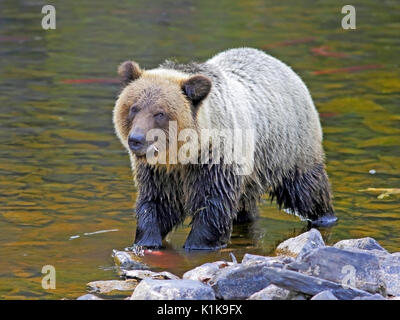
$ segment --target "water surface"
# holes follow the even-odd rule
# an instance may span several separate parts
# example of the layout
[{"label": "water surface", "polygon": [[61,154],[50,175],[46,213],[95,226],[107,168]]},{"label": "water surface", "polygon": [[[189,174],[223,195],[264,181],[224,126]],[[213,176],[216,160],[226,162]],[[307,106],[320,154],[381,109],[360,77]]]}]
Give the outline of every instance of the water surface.
[{"label": "water surface", "polygon": [[[335,1],[200,1],[181,0],[177,1],[52,1],[57,10],[57,30],[41,30],[41,8],[46,2],[39,0],[1,0],[0,6],[0,299],[75,298],[84,293],[86,283],[93,280],[118,279],[111,256],[112,248],[123,249],[133,243],[135,226],[133,207],[136,195],[131,175],[128,156],[114,135],[111,114],[119,88],[113,81],[118,63],[132,58],[146,68],[154,67],[165,59],[173,57],[182,62],[202,61],[227,48],[245,46],[261,48],[292,66],[303,78],[311,92],[321,116],[327,160],[327,168],[332,184],[339,223],[330,229],[320,229],[328,245],[345,238],[372,236],[390,251],[400,251],[400,198],[393,196],[377,199],[378,193],[359,191],[368,188],[398,188],[400,173],[399,55],[400,5],[398,1],[352,1],[357,10],[357,30],[343,30],[340,25],[342,3]],[[266,200],[260,206],[261,217],[254,225],[237,228],[227,249],[211,253],[185,253],[181,248],[189,231],[188,222],[168,236],[165,255],[144,258],[155,270],[167,270],[179,275],[203,262],[229,258],[230,251],[239,259],[247,252],[257,254],[271,254],[278,243],[307,229],[305,223],[280,211]],[[57,273],[57,289],[53,291],[42,290],[42,265],[55,265]],[[83,234],[110,229],[118,231],[88,235]],[[81,79],[104,79],[96,83]]]}]

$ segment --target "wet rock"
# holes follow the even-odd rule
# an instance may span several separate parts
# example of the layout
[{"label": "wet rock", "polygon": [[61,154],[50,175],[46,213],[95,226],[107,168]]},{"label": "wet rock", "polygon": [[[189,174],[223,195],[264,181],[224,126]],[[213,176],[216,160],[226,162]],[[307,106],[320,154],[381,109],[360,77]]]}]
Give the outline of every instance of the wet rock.
[{"label": "wet rock", "polygon": [[378,294],[373,294],[375,295],[364,297],[357,297],[352,300],[386,300],[382,295]]},{"label": "wet rock", "polygon": [[374,293],[386,294],[386,287],[383,274],[378,257],[366,251],[352,251],[344,250],[332,247],[316,248],[304,255],[288,267],[295,269],[303,273],[345,285],[349,285],[362,290]]},{"label": "wet rock", "polygon": [[77,298],[76,300],[105,300],[92,294],[86,294],[84,295],[83,295]]},{"label": "wet rock", "polygon": [[218,262],[207,263],[188,271],[184,274],[182,278],[184,279],[188,279],[200,281],[206,283],[221,269],[232,265],[234,264],[230,262],[220,261],[216,261]]},{"label": "wet rock", "polygon": [[120,251],[114,250],[113,251],[112,257],[114,258],[115,263],[119,266],[124,269],[149,269],[149,267],[142,263],[139,259],[139,257],[135,256],[135,254],[124,251]]},{"label": "wet rock", "polygon": [[178,280],[181,279],[177,276],[171,273],[166,271],[160,272],[153,272],[149,270],[122,270],[121,276],[122,276],[129,279],[133,279],[142,280],[147,278],[163,280]]},{"label": "wet rock", "polygon": [[277,253],[294,257],[301,256],[313,249],[322,247],[326,246],[319,231],[315,229],[311,229],[311,230],[293,238],[291,238],[279,244],[276,250]]},{"label": "wet rock", "polygon": [[400,296],[400,253],[394,253],[385,257],[385,259],[381,259],[381,266],[383,271],[383,275],[386,286],[387,294],[394,296]]},{"label": "wet rock", "polygon": [[96,281],[90,282],[86,285],[88,286],[90,291],[94,292],[98,292],[103,294],[107,294],[116,291],[133,291],[139,283],[135,280],[106,280],[104,281]]},{"label": "wet rock", "polygon": [[311,300],[338,300],[334,294],[330,291],[329,290],[325,290],[312,297]]},{"label": "wet rock", "polygon": [[136,288],[131,297],[131,300],[214,300],[215,296],[213,290],[208,286],[199,281],[191,280],[154,280],[149,278],[143,280]]},{"label": "wet rock", "polygon": [[349,239],[340,241],[335,244],[334,247],[341,249],[356,248],[364,250],[377,250],[382,251],[386,253],[389,253],[384,248],[380,246],[378,242],[374,239],[369,237],[364,237],[366,238],[354,239]]},{"label": "wet rock", "polygon": [[237,299],[246,299],[255,293],[267,287],[271,283],[265,276],[263,270],[264,264],[254,264],[248,265],[240,264],[227,267],[222,269],[211,278],[208,283],[213,289],[217,298],[221,298],[226,300]]},{"label": "wet rock", "polygon": [[248,298],[248,300],[305,300],[306,298],[305,296],[296,292],[281,288],[275,285],[272,284],[267,287],[255,293]]},{"label": "wet rock", "polygon": [[264,266],[261,272],[266,280],[267,281],[279,287],[313,296],[323,291],[328,290],[332,292],[338,299],[351,300],[358,296],[371,296],[371,294],[365,291],[350,287],[343,286],[340,284],[330,281],[312,276],[286,269],[267,267]]},{"label": "wet rock", "polygon": [[242,265],[263,264],[275,267],[282,267],[286,264],[292,263],[294,260],[292,257],[286,256],[269,257],[249,254],[245,254],[242,260]]}]

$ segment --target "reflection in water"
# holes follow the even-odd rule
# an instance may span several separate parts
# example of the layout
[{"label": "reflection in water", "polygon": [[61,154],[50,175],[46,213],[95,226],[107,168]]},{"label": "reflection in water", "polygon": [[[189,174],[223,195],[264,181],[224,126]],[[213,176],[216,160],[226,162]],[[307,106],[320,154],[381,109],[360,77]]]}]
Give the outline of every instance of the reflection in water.
[{"label": "reflection in water", "polygon": [[[223,1],[141,1],[115,3],[102,0],[90,2],[58,2],[54,4],[58,13],[57,30],[49,31],[40,30],[41,2],[3,0],[0,17],[0,298],[74,298],[84,293],[86,283],[93,280],[118,278],[111,254],[113,249],[122,249],[132,245],[135,227],[132,208],[136,197],[128,157],[113,132],[111,113],[119,88],[115,82],[116,68],[121,61],[135,59],[148,68],[155,66],[166,58],[174,57],[183,62],[206,59],[220,51],[233,47],[248,46],[261,48],[291,65],[303,78],[309,87],[321,116],[327,160],[327,168],[334,190],[334,204],[340,221],[331,228],[320,228],[325,240],[329,245],[344,238],[372,236],[390,251],[400,251],[400,199],[396,194],[379,199],[377,195],[363,190],[370,188],[398,188],[400,156],[399,152],[400,134],[398,103],[400,96],[400,80],[398,68],[398,21],[399,3],[367,0],[357,6],[357,30],[345,31],[340,28],[340,9],[334,0],[317,4],[313,1],[271,1],[249,0],[237,2]],[[155,270],[167,270],[179,275],[201,263],[225,259],[231,261],[230,252],[240,261],[244,253],[271,254],[280,242],[307,230],[306,223],[277,210],[274,204],[261,203],[260,218],[255,224],[235,227],[230,246],[217,252],[186,252],[181,248],[189,231],[189,220],[167,237],[164,250],[138,257]],[[47,264],[54,265],[57,273],[57,289],[52,292],[41,289],[42,267]],[[112,232],[95,233],[100,230],[117,230]]]}]

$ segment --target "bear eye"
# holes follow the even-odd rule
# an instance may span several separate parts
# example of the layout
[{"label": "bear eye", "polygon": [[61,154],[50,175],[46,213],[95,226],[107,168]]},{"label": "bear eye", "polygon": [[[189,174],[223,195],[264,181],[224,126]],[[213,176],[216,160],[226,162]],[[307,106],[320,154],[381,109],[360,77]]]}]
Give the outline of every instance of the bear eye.
[{"label": "bear eye", "polygon": [[129,118],[133,118],[139,110],[137,106],[133,105],[130,107],[129,114]]},{"label": "bear eye", "polygon": [[159,112],[154,115],[155,118],[160,120],[164,118],[165,114],[164,112]]}]

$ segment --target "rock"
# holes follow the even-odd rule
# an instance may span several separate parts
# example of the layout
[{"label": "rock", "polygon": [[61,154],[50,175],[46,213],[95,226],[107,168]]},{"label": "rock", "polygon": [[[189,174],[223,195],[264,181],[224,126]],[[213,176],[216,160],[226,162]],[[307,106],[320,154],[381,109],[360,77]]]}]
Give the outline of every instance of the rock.
[{"label": "rock", "polygon": [[349,285],[359,289],[373,293],[378,293],[386,295],[386,287],[384,279],[384,275],[381,268],[379,258],[365,250],[363,251],[352,251],[344,250],[333,247],[316,248],[307,253],[290,265],[289,268],[294,269],[303,273],[345,285]]},{"label": "rock", "polygon": [[208,286],[199,281],[191,280],[155,280],[147,278],[140,282],[131,296],[131,300],[215,300],[215,296],[213,290]]},{"label": "rock", "polygon": [[166,271],[160,272],[153,272],[149,270],[122,270],[121,276],[125,277],[129,279],[133,279],[142,280],[147,278],[165,280],[178,280],[181,279],[177,276],[171,273]]},{"label": "rock", "polygon": [[222,261],[216,261],[218,262],[207,263],[188,271],[184,274],[182,278],[184,279],[188,279],[200,281],[206,283],[221,269],[234,264],[234,263]]},{"label": "rock", "polygon": [[125,251],[121,251],[113,250],[113,252],[112,256],[114,259],[115,263],[119,266],[124,269],[148,269],[150,268],[138,260],[140,259],[132,253],[131,253]]},{"label": "rock", "polygon": [[281,288],[275,285],[272,284],[267,287],[255,293],[248,298],[248,300],[305,300],[306,298],[302,295],[296,292]]},{"label": "rock", "polygon": [[313,296],[325,290],[330,290],[338,299],[351,300],[358,296],[371,296],[371,294],[365,291],[350,287],[345,287],[340,284],[334,282],[286,269],[263,266],[257,273],[267,282],[274,284],[279,287]]},{"label": "rock", "polygon": [[282,267],[286,264],[292,263],[294,260],[292,257],[286,256],[269,257],[256,255],[249,254],[245,254],[242,260],[242,264],[245,265],[258,264],[260,263],[276,267]]},{"label": "rock", "polygon": [[386,300],[382,295],[378,294],[373,294],[375,295],[364,297],[357,297],[352,300]]},{"label": "rock", "polygon": [[384,280],[386,284],[387,295],[400,296],[400,254],[394,253],[395,254],[388,255],[383,259],[380,260],[383,273]]},{"label": "rock", "polygon": [[276,250],[277,253],[294,257],[300,256],[310,251],[312,249],[326,246],[319,231],[313,228],[309,231],[299,235],[299,236],[289,239],[279,244]]},{"label": "rock", "polygon": [[270,284],[269,280],[265,278],[263,271],[263,264],[256,264],[246,265],[240,264],[227,267],[222,269],[211,278],[208,283],[213,289],[217,298],[221,298],[226,300],[237,299],[246,299],[255,293],[265,288]]},{"label": "rock", "polygon": [[97,281],[89,282],[87,285],[92,292],[98,292],[104,294],[110,293],[114,291],[133,291],[139,283],[135,280],[106,280],[104,281]]},{"label": "rock", "polygon": [[332,292],[328,290],[325,290],[312,297],[311,300],[338,300]]},{"label": "rock", "polygon": [[77,298],[76,300],[105,300],[92,294],[86,294],[84,295],[83,295]]},{"label": "rock", "polygon": [[380,246],[378,242],[374,239],[369,237],[364,237],[366,238],[354,239],[349,239],[340,241],[335,244],[334,247],[341,249],[354,248],[356,248],[364,250],[377,250],[382,251],[386,253],[389,253],[384,248]]}]

